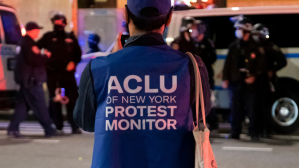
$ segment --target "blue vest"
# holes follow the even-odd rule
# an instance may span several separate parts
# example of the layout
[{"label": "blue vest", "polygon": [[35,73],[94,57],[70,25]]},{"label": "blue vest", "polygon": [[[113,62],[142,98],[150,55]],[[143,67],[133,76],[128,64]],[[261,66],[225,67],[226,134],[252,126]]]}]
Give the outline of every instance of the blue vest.
[{"label": "blue vest", "polygon": [[190,58],[186,55],[175,51],[167,45],[162,45],[158,46],[135,46],[127,47],[120,51],[105,57],[100,57],[92,60],[91,67],[97,104],[97,111],[95,123],[95,138],[92,168],[194,168],[194,159],[195,145],[192,132],[193,128],[193,120],[190,102],[190,75],[189,64]]}]

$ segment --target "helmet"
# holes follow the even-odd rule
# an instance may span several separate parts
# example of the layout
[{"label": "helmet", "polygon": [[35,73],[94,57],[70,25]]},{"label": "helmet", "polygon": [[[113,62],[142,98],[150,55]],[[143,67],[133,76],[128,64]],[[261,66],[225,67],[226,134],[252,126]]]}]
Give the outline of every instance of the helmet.
[{"label": "helmet", "polygon": [[248,18],[243,16],[244,15],[239,15],[241,16],[238,16],[230,18],[231,21],[235,23],[234,26],[235,28],[239,28],[247,31],[252,31],[253,28],[251,19]]},{"label": "helmet", "polygon": [[269,38],[269,31],[267,27],[263,24],[259,23],[258,23],[254,25],[253,28],[252,33],[255,34],[259,34],[266,38]]},{"label": "helmet", "polygon": [[60,12],[60,13],[55,14],[51,19],[51,20],[53,24],[55,20],[63,20],[63,23],[66,24],[67,24],[67,20],[64,14]]},{"label": "helmet", "polygon": [[[193,25],[196,25],[199,33],[200,33],[204,34],[206,31],[206,26],[203,24],[204,22],[200,20],[196,20],[195,18],[191,17],[185,17],[184,19],[183,17],[183,22],[181,28],[184,27],[190,27],[189,30]],[[191,27],[190,26],[191,24]]]},{"label": "helmet", "polygon": [[194,24],[197,26],[198,33],[200,34],[204,34],[206,31],[206,27],[203,21],[199,20],[195,20]]},{"label": "helmet", "polygon": [[187,26],[189,24],[194,24],[196,20],[195,18],[191,17],[184,17],[182,22],[182,26]]},{"label": "helmet", "polygon": [[189,30],[192,28],[192,24],[190,22],[189,24],[181,26],[180,31],[181,32],[189,31],[190,32]]}]

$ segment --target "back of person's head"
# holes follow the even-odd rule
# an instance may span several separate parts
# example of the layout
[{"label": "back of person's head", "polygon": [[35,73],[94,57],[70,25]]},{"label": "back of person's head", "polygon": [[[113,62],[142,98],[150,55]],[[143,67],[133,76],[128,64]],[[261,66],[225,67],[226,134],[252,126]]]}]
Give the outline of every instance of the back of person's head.
[{"label": "back of person's head", "polygon": [[172,13],[171,0],[128,0],[126,8],[127,9],[128,21],[129,23],[131,19],[137,30],[145,31],[149,32],[154,30],[159,29],[164,25],[167,25],[168,22]]}]

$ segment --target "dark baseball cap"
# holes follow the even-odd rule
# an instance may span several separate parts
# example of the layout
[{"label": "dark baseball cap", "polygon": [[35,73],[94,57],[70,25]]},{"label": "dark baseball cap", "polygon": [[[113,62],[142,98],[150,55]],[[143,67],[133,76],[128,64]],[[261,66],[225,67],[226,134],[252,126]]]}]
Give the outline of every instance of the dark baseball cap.
[{"label": "dark baseball cap", "polygon": [[[136,17],[148,19],[156,19],[160,17],[166,16],[170,11],[172,8],[171,4],[171,0],[127,0],[127,4],[128,8],[132,14],[134,14]],[[141,10],[147,7],[151,7],[155,8],[159,10],[159,14],[160,16],[148,18],[145,17],[140,14]]]},{"label": "dark baseball cap", "polygon": [[43,27],[40,27],[37,23],[33,22],[28,22],[25,27],[26,31],[29,31],[35,29],[43,29]]}]

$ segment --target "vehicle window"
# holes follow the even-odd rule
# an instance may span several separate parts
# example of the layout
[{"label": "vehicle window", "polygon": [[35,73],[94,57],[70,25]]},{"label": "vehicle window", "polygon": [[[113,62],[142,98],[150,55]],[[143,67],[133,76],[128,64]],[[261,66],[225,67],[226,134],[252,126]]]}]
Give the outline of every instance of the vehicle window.
[{"label": "vehicle window", "polygon": [[[273,14],[269,15],[245,15],[245,17],[249,17],[253,22],[254,24],[258,23],[262,23],[266,25],[269,29],[270,35],[270,40],[282,48],[289,47],[299,47],[299,35],[298,31],[299,29],[299,25],[296,21],[299,15],[299,14]],[[215,42],[216,49],[224,49],[228,48],[229,44],[233,42],[236,38],[235,37],[235,30],[232,23],[229,19],[233,16],[218,16],[216,17],[197,17],[196,19],[202,20],[206,23],[207,29],[206,35]]]},{"label": "vehicle window", "polygon": [[22,37],[21,32],[20,26],[18,21],[14,13],[6,11],[0,11],[0,13],[4,30],[5,38],[5,39],[6,44],[17,44],[21,37]]}]

